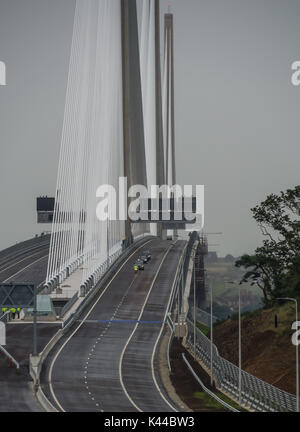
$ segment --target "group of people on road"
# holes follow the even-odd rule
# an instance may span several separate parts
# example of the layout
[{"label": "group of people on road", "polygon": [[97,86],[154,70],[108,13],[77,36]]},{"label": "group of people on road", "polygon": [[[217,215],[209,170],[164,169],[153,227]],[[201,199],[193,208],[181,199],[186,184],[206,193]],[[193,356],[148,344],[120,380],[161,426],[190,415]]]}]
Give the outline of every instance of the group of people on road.
[{"label": "group of people on road", "polygon": [[13,307],[9,309],[5,307],[3,307],[2,310],[2,314],[4,315],[8,313],[8,320],[13,319],[13,320],[17,318],[20,319],[21,308],[18,307],[18,308]]}]

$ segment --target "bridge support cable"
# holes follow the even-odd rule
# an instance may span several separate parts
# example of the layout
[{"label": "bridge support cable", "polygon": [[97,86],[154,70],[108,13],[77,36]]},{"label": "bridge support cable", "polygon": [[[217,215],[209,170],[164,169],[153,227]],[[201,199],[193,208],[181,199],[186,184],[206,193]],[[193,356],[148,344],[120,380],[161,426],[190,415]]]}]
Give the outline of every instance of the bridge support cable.
[{"label": "bridge support cable", "polygon": [[[149,224],[129,224],[119,218],[119,209],[106,220],[100,220],[96,212],[100,199],[106,198],[103,191],[96,196],[100,186],[108,185],[119,191],[119,177],[127,177],[129,187],[133,185],[163,185],[165,178],[165,166],[164,162],[159,18],[159,0],[144,0],[142,4],[142,18],[139,30],[136,0],[77,0],[76,5],[64,119],[55,201],[46,286],[51,291],[78,269],[82,269],[82,286],[95,284],[103,270],[121,250],[125,239],[130,243],[133,237],[137,238],[149,231]],[[161,233],[159,222],[150,228],[152,234]],[[110,195],[108,199],[114,201],[115,197]]]},{"label": "bridge support cable", "polygon": [[112,218],[108,221],[99,221],[96,212],[98,201],[96,193],[100,185],[112,185],[118,191],[119,177],[124,176],[123,149],[123,111],[121,21],[121,5],[119,1],[103,0],[78,0],[76,6],[64,120],[58,173],[54,216],[47,275],[47,283],[55,284],[64,280],[75,270],[82,266],[82,283],[93,277],[101,265],[120,248],[124,237],[124,222],[116,221]]}]

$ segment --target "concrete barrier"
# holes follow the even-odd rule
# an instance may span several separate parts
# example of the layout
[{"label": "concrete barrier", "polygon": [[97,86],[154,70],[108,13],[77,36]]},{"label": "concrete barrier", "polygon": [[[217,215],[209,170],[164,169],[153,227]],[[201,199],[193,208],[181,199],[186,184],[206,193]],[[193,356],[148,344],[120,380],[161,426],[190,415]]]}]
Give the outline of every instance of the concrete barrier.
[{"label": "concrete barrier", "polygon": [[34,356],[30,355],[29,368],[30,374],[33,380],[34,384],[35,387],[38,388],[40,384],[40,375],[42,368],[43,363],[53,348],[61,338],[63,335],[63,331],[60,329],[53,337],[43,350],[38,356]]},{"label": "concrete barrier", "polygon": [[44,410],[44,411],[49,412],[58,412],[58,411],[51,403],[45,395],[41,387],[39,387],[36,393],[36,397],[38,401]]}]

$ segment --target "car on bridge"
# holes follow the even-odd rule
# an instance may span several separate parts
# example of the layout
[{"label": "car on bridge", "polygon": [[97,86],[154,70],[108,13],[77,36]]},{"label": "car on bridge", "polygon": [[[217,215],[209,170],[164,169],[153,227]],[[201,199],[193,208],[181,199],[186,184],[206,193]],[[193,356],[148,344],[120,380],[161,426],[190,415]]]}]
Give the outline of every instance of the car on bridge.
[{"label": "car on bridge", "polygon": [[142,255],[146,257],[147,258],[147,262],[151,261],[151,259],[152,257],[150,252],[148,251],[144,251]]},{"label": "car on bridge", "polygon": [[146,255],[142,255],[140,258],[141,261],[145,264],[149,263],[148,262],[148,257]]}]

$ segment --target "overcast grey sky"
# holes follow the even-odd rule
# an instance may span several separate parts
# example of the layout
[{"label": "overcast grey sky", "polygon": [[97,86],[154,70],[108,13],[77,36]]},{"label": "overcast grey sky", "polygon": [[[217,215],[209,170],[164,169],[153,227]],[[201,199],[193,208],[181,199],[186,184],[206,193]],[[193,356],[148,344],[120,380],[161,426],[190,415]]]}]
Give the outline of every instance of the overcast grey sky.
[{"label": "overcast grey sky", "polygon": [[[178,183],[204,184],[206,188],[206,231],[211,232],[224,232],[223,236],[209,239],[211,244],[220,243],[219,254],[231,253],[236,256],[253,250],[261,241],[261,235],[251,217],[250,209],[267,195],[299,184],[300,139],[300,88],[291,86],[291,63],[300,59],[300,0],[172,0],[175,26],[176,131]],[[7,87],[0,87],[0,206],[0,249],[27,238],[47,228],[36,224],[35,199],[38,195],[54,196],[61,134],[75,0],[0,0],[0,60],[7,63]],[[166,11],[169,1],[161,0],[162,13]]]}]

